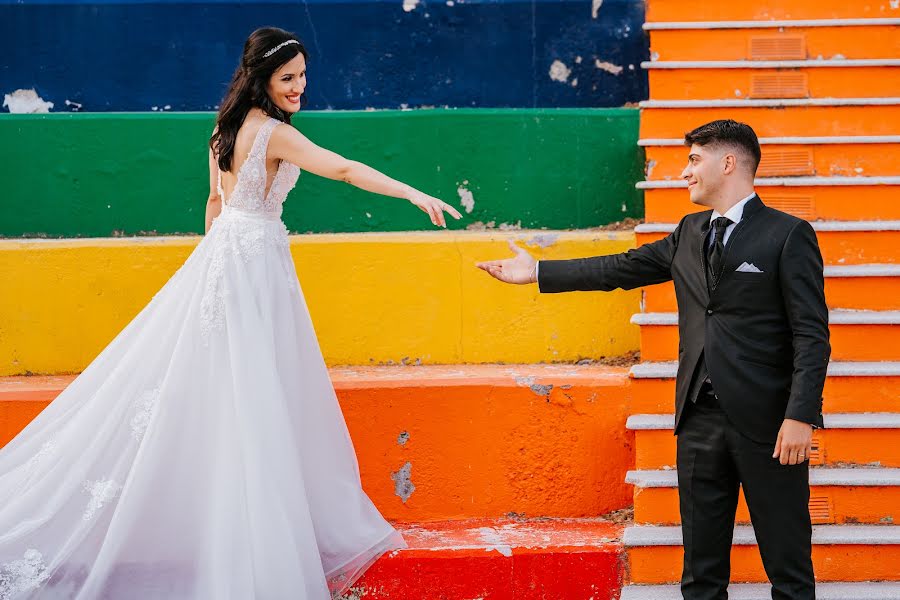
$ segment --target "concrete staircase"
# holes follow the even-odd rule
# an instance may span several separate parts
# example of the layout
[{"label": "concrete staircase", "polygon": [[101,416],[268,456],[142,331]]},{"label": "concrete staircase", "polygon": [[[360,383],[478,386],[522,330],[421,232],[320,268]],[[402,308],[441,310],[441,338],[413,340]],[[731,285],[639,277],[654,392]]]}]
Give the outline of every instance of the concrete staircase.
[{"label": "concrete staircase", "polygon": [[[833,353],[824,395],[826,429],[814,434],[810,508],[814,523],[813,552],[819,598],[850,600],[900,598],[900,528],[895,523],[900,505],[900,264],[900,206],[895,200],[900,173],[896,150],[900,141],[900,11],[888,3],[790,0],[777,3],[704,3],[686,23],[674,0],[649,0],[646,28],[650,36],[652,61],[642,65],[649,71],[650,99],[642,104],[641,142],[647,157],[647,179],[638,186],[645,190],[646,223],[636,228],[639,243],[655,240],[672,231],[682,215],[700,209],[689,202],[679,175],[686,159],[680,136],[695,126],[720,117],[748,122],[760,135],[763,153],[756,189],[766,204],[813,221],[825,259]],[[634,523],[624,531],[629,581],[621,596],[623,600],[680,599],[678,584],[683,556],[676,480],[672,406],[677,354],[677,308],[671,283],[645,289],[641,311],[631,321],[641,327],[641,363],[631,369],[634,387],[628,429],[635,433],[636,467],[625,479],[634,486]],[[746,600],[770,597],[744,499],[740,499],[732,558],[731,598]]]}]

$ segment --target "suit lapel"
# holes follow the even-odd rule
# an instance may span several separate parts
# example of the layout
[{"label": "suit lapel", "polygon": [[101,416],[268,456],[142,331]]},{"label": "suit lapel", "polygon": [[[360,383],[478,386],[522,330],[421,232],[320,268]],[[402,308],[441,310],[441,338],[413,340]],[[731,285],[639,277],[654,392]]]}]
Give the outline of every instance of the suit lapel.
[{"label": "suit lapel", "polygon": [[727,275],[726,266],[728,262],[728,258],[731,251],[740,240],[743,232],[748,226],[751,220],[764,205],[758,195],[756,195],[745,204],[744,211],[740,222],[736,225],[730,236],[725,248],[720,271],[716,277],[716,285],[711,291],[713,294],[718,286]]}]

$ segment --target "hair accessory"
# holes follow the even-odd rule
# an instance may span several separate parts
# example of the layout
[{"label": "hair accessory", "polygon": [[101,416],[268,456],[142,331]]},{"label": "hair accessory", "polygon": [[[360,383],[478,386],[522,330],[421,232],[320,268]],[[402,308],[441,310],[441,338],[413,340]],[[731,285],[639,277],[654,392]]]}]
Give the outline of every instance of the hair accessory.
[{"label": "hair accessory", "polygon": [[272,55],[283,47],[287,45],[294,44],[299,44],[299,41],[294,39],[290,39],[283,42],[271,49],[264,53],[264,58],[267,58]]}]

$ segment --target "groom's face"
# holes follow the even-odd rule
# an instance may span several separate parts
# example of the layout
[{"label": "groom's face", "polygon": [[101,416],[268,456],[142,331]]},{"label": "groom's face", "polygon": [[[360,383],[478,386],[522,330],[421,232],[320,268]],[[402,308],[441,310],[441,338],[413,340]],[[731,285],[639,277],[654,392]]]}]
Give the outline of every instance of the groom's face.
[{"label": "groom's face", "polygon": [[690,198],[693,203],[709,207],[711,200],[722,187],[724,175],[724,152],[714,146],[700,146],[694,143],[689,150],[688,161],[687,165],[680,176],[687,181]]}]

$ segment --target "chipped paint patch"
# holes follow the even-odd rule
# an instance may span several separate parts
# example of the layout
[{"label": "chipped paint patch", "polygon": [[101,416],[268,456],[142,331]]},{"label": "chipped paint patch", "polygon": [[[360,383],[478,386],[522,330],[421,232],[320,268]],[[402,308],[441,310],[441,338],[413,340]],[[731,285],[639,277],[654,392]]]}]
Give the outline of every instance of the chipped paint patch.
[{"label": "chipped paint patch", "polygon": [[480,527],[477,531],[478,539],[486,545],[485,550],[490,551],[496,551],[507,558],[512,556],[512,547],[506,543],[503,537],[495,529],[488,527]]},{"label": "chipped paint patch", "polygon": [[398,444],[402,446],[406,444],[409,440],[410,436],[408,432],[406,431],[402,431],[398,436]]},{"label": "chipped paint patch", "polygon": [[9,112],[13,114],[29,114],[48,113],[54,106],[54,102],[45,101],[37,95],[36,89],[19,89],[9,94],[5,94],[4,97],[3,107],[8,108]]},{"label": "chipped paint patch", "polygon": [[409,498],[416,488],[411,481],[411,462],[406,462],[399,470],[391,474],[391,478],[395,484],[395,494],[401,498],[404,503],[408,501]]},{"label": "chipped paint patch", "polygon": [[562,83],[566,83],[572,72],[567,66],[566,64],[559,60],[555,60],[550,66],[549,75],[551,79]]},{"label": "chipped paint patch", "polygon": [[607,61],[600,61],[599,59],[595,59],[595,68],[605,71],[614,75],[619,75],[624,69],[624,67],[615,64]]},{"label": "chipped paint patch", "polygon": [[465,187],[470,183],[466,180],[462,182],[462,184],[458,185],[457,192],[460,198],[460,202],[467,214],[473,212],[475,203],[473,193]]},{"label": "chipped paint patch", "polygon": [[403,0],[403,4],[402,7],[405,12],[411,12],[416,9],[418,5],[420,0]]},{"label": "chipped paint patch", "polygon": [[592,7],[591,11],[593,20],[598,17],[599,10],[602,6],[603,0],[592,0]]},{"label": "chipped paint patch", "polygon": [[528,239],[525,243],[529,246],[544,248],[550,247],[556,244],[559,241],[560,233],[548,233],[546,234],[537,234]]},{"label": "chipped paint patch", "polygon": [[548,384],[544,385],[538,384],[531,384],[530,388],[536,395],[541,396],[549,396],[553,388],[553,384]]}]

